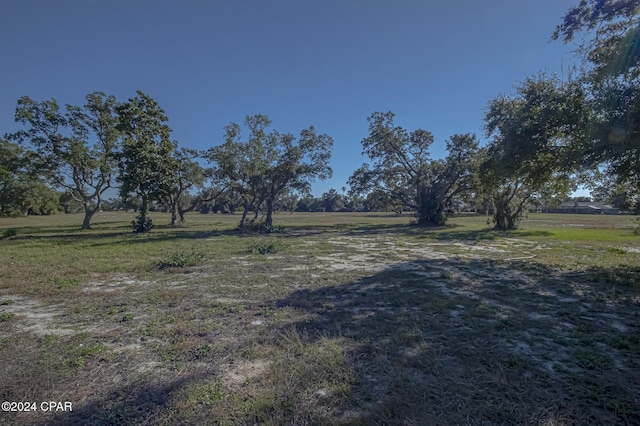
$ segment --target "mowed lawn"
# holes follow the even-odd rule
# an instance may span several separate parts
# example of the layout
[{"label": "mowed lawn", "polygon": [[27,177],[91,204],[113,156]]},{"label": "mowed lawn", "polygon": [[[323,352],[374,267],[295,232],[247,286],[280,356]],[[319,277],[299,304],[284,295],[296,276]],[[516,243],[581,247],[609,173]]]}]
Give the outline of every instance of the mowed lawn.
[{"label": "mowed lawn", "polygon": [[[455,217],[447,227],[426,229],[410,225],[410,215],[347,213],[279,213],[273,218],[278,232],[268,235],[235,231],[240,215],[190,214],[186,225],[170,229],[168,214],[152,214],[156,227],[147,235],[132,234],[130,226],[134,213],[108,212],[96,214],[91,231],[80,231],[81,215],[0,219],[0,401],[37,403],[35,412],[0,412],[0,424],[218,424],[222,425],[517,424],[640,424],[640,238],[634,216],[530,214],[518,231],[504,233],[491,230],[486,216]],[[73,411],[42,410],[43,401],[70,402]]]}]

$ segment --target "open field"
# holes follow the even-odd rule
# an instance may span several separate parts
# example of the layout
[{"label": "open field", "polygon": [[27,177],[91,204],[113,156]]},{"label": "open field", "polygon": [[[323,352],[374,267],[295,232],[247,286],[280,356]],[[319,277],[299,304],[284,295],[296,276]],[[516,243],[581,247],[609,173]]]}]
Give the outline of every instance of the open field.
[{"label": "open field", "polygon": [[[640,424],[640,236],[633,233],[636,217],[532,214],[517,231],[506,234],[489,229],[486,216],[454,217],[447,228],[423,229],[408,225],[409,216],[352,213],[276,214],[274,221],[283,231],[267,236],[234,232],[239,216],[192,214],[186,227],[168,228],[169,215],[153,214],[157,227],[148,235],[134,235],[128,226],[134,214],[104,212],[95,216],[92,231],[79,231],[80,215],[0,219],[0,239],[0,254],[0,401],[37,402],[36,413],[0,412],[0,423],[8,425],[39,424],[328,424],[542,424]],[[41,401],[72,401],[73,412],[42,412]],[[274,253],[258,254],[273,247]]]}]

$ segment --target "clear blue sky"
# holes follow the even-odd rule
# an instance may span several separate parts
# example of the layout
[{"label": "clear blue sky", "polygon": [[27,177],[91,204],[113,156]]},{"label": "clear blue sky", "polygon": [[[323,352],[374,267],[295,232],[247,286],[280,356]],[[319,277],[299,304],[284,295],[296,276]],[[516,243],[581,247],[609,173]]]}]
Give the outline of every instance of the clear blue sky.
[{"label": "clear blue sky", "polygon": [[548,39],[568,8],[579,0],[382,0],[287,0],[2,0],[0,7],[0,57],[2,64],[0,83],[0,134],[18,129],[13,119],[17,98],[27,95],[36,100],[56,98],[60,104],[83,104],[85,94],[99,90],[125,101],[139,89],[156,99],[168,114],[174,137],[183,146],[204,149],[222,142],[223,127],[231,121],[241,123],[246,115],[267,114],[278,131],[296,133],[310,125],[334,138],[333,179],[312,185],[315,196],[333,187],[339,190],[362,161],[360,141],[368,135],[366,119],[373,111],[395,111],[397,124],[409,130],[424,128],[436,136],[431,155],[437,158],[444,155],[444,140],[456,133],[475,133],[484,140],[482,120],[487,102],[498,94],[511,92],[516,83],[541,70],[556,73],[578,62],[570,47]]}]

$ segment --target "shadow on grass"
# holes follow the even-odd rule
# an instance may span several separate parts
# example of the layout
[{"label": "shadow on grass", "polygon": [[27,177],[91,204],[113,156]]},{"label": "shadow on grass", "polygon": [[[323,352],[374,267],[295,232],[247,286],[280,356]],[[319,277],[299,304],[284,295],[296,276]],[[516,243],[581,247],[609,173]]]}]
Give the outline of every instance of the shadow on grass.
[{"label": "shadow on grass", "polygon": [[491,240],[501,237],[536,237],[553,236],[551,232],[540,230],[524,230],[502,231],[489,227],[477,229],[470,229],[464,225],[454,224],[449,224],[441,226],[419,226],[415,224],[407,223],[405,224],[350,224],[286,225],[284,235],[291,234],[297,236],[311,236],[334,231],[349,235],[367,235],[392,234],[421,238],[430,238],[442,240]]},{"label": "shadow on grass", "polygon": [[117,246],[123,244],[131,245],[134,244],[142,244],[165,241],[182,240],[192,240],[205,239],[220,236],[242,236],[243,234],[236,230],[209,231],[199,230],[191,230],[184,228],[165,228],[155,232],[137,234],[128,230],[108,232],[92,230],[90,231],[68,231],[45,233],[38,232],[30,235],[21,235],[20,233],[4,240],[19,243],[22,241],[50,241],[62,245],[74,245],[83,242],[87,243],[92,246]]},{"label": "shadow on grass", "polygon": [[[469,229],[465,226],[454,224],[443,226],[423,227],[408,223],[404,224],[354,224],[350,223],[301,225],[289,224],[282,226],[282,232],[264,233],[253,231],[242,231],[235,229],[227,229],[219,231],[198,230],[188,227],[161,225],[154,228],[150,233],[134,234],[129,224],[121,222],[98,221],[92,224],[92,230],[80,230],[77,225],[70,225],[42,227],[34,226],[14,228],[18,234],[5,240],[43,240],[50,239],[59,244],[73,244],[80,241],[90,241],[94,246],[125,244],[139,244],[180,239],[203,239],[218,236],[268,236],[280,238],[316,236],[328,233],[338,233],[351,236],[376,235],[392,235],[443,240],[462,240],[466,241],[491,240],[500,237],[523,237],[552,236],[548,231],[524,231],[502,232],[491,228]],[[385,218],[398,216],[393,214],[369,215],[369,217]]]},{"label": "shadow on grass", "polygon": [[[281,308],[290,308],[311,316],[281,327],[281,334],[290,336],[292,327],[305,345],[312,346],[325,339],[338,340],[347,350],[347,358],[359,375],[359,381],[351,388],[349,409],[359,412],[358,422],[365,424],[463,424],[472,419],[474,423],[539,424],[548,422],[633,424],[640,421],[634,395],[640,393],[640,335],[635,327],[638,304],[628,296],[637,297],[640,291],[633,281],[638,269],[630,267],[604,268],[579,275],[558,273],[543,265],[519,262],[493,262],[484,260],[419,261],[399,265],[350,284],[299,290],[276,302]],[[614,300],[609,299],[611,287],[606,279],[591,287],[591,291],[576,286],[593,276],[622,277],[625,283]],[[310,383],[310,389],[297,389],[301,393],[317,392]],[[611,317],[622,323],[612,329]],[[613,311],[607,308],[607,303],[617,305]]]},{"label": "shadow on grass", "polygon": [[[616,299],[609,299],[607,282],[579,288],[590,275],[563,274],[536,263],[451,258],[401,263],[355,281],[301,289],[264,304],[287,313],[294,320],[266,321],[260,339],[265,350],[254,350],[256,358],[270,353],[285,359],[270,359],[270,369],[238,387],[219,388],[205,400],[183,401],[182,411],[176,409],[176,401],[190,382],[218,380],[209,376],[191,376],[159,387],[124,387],[113,392],[116,402],[96,401],[58,420],[67,423],[90,421],[94,424],[157,423],[192,424],[191,410],[198,410],[198,420],[215,424],[484,424],[638,424],[640,420],[636,397],[640,394],[640,333],[637,327],[638,304],[623,297],[637,295],[637,289],[630,286]],[[620,276],[626,270],[629,280],[638,269],[620,267],[593,271],[598,276]],[[278,407],[264,405],[266,398]]]},{"label": "shadow on grass", "polygon": [[428,237],[443,240],[468,240],[472,241],[481,240],[493,240],[499,237],[504,238],[540,237],[545,236],[553,236],[551,232],[540,230],[536,230],[526,231],[522,230],[506,231],[502,231],[491,228],[492,229],[462,230],[445,229],[440,232],[434,233]]},{"label": "shadow on grass", "polygon": [[104,402],[86,404],[80,408],[76,408],[77,404],[74,404],[72,412],[64,413],[59,413],[42,424],[89,425],[123,425],[154,424],[153,419],[167,407],[169,401],[173,394],[184,387],[192,378],[187,376],[159,385],[133,386],[113,391],[107,395]]}]

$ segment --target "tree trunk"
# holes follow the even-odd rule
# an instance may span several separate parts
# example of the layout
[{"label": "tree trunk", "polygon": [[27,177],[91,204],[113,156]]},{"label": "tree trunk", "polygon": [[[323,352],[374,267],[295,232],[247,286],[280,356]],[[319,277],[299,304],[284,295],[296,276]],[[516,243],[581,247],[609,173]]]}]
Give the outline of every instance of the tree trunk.
[{"label": "tree trunk", "polygon": [[244,205],[244,207],[241,219],[239,226],[239,228],[243,229],[245,225],[246,218],[249,211],[249,206],[247,202],[245,202]]},{"label": "tree trunk", "polygon": [[89,203],[90,200],[84,200],[83,205],[85,213],[83,223],[81,229],[86,230],[91,229],[90,222],[94,214],[100,210],[101,204],[101,197],[98,193],[97,202],[94,208],[90,208]]},{"label": "tree trunk", "polygon": [[499,200],[495,200],[495,207],[494,218],[495,228],[499,230],[513,230],[517,228],[521,219],[524,206],[524,204],[515,205],[511,206],[511,201]]},{"label": "tree trunk", "polygon": [[177,204],[175,204],[171,206],[171,222],[170,226],[175,227],[177,222],[178,214],[177,210],[178,210]]},{"label": "tree trunk", "polygon": [[142,200],[142,205],[140,209],[139,214],[136,218],[132,223],[135,233],[143,233],[150,232],[151,228],[153,227],[152,220],[149,218],[147,216],[149,210],[148,201],[145,197]]},{"label": "tree trunk", "polygon": [[90,222],[92,218],[92,217],[96,211],[95,209],[90,209],[86,207],[85,208],[85,214],[81,229],[83,230],[87,230],[91,229]]},{"label": "tree trunk", "polygon": [[418,224],[423,226],[436,225],[444,225],[446,222],[446,217],[444,213],[444,207],[442,202],[438,198],[436,194],[428,191],[422,191],[420,195],[420,199],[418,215]]},{"label": "tree trunk", "polygon": [[196,201],[197,202],[192,202],[190,206],[188,208],[184,209],[183,209],[178,205],[177,209],[180,220],[180,223],[186,223],[185,214],[189,212],[194,211],[200,204],[200,202]]},{"label": "tree trunk", "polygon": [[273,202],[271,199],[267,199],[266,202],[266,219],[265,224],[266,228],[270,230],[272,228],[273,218],[272,219],[273,213]]}]

